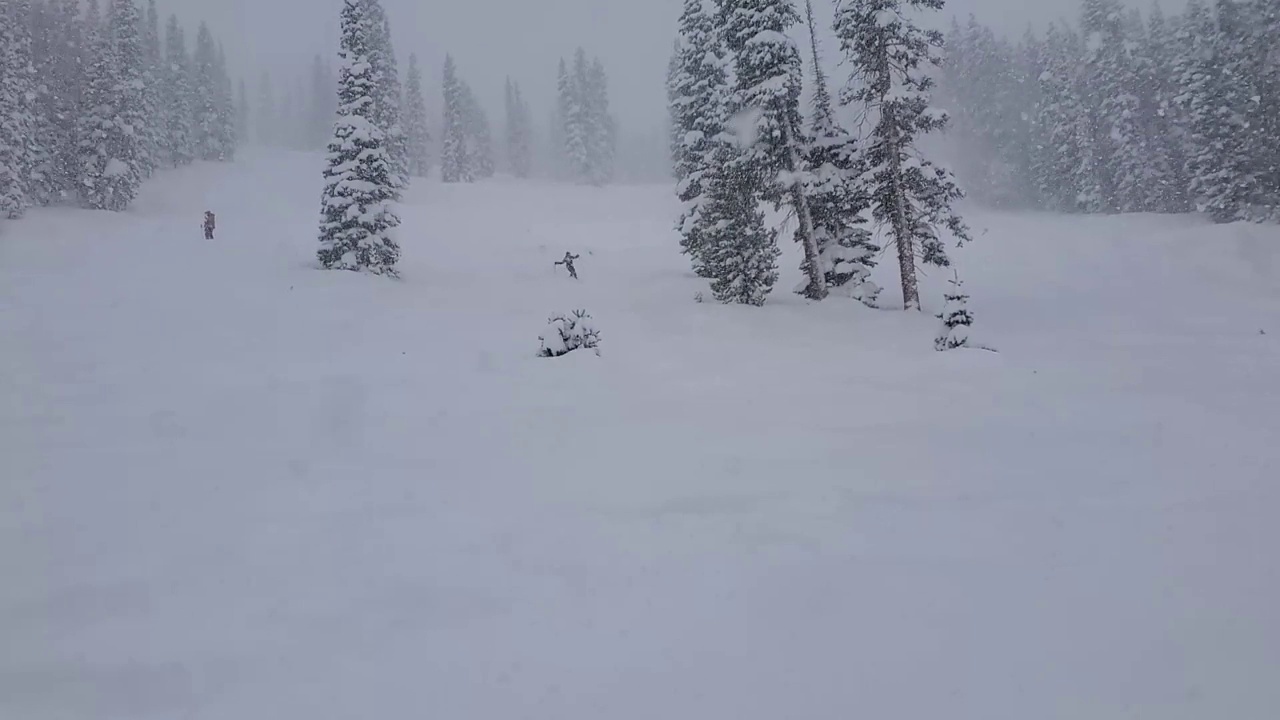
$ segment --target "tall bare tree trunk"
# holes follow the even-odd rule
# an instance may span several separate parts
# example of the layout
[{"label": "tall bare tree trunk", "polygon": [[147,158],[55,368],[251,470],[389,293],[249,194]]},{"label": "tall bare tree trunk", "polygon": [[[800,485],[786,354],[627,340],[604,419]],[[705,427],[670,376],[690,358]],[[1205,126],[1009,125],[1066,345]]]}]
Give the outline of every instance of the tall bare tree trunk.
[{"label": "tall bare tree trunk", "polygon": [[812,4],[812,0],[805,0],[806,10],[806,23],[809,29],[814,68],[815,82],[815,86],[824,87],[826,82],[825,75],[820,63],[819,50],[816,34],[816,27]]},{"label": "tall bare tree trunk", "polygon": [[[823,270],[821,266],[810,207],[802,182],[798,179],[794,181],[789,190],[798,220],[797,240],[802,243],[806,259],[806,270],[809,280],[809,284],[802,296],[812,300],[821,300],[827,297],[828,291]],[[793,174],[801,170],[802,162],[793,139],[791,129],[784,127],[783,132],[784,136],[783,140],[787,145],[790,170]]]},{"label": "tall bare tree trunk", "polygon": [[887,139],[892,189],[894,196],[894,205],[892,222],[900,269],[904,306],[905,310],[921,310],[915,262],[915,257],[913,223],[910,217],[901,182],[901,158],[897,126],[890,111],[886,110],[885,121],[890,132]]}]

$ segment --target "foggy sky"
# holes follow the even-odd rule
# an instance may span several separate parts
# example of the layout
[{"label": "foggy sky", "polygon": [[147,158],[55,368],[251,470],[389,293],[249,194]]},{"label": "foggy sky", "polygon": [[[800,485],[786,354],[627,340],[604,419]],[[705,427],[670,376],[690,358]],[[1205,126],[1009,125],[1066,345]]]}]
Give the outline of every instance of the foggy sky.
[{"label": "foggy sky", "polygon": [[[664,78],[682,0],[382,0],[392,20],[396,46],[403,72],[411,51],[420,55],[427,76],[429,111],[438,115],[438,76],[445,52],[453,53],[463,76],[470,82],[500,128],[503,79],[508,75],[521,82],[540,124],[551,110],[557,61],[579,45],[603,60],[610,72],[612,105],[625,131],[642,131],[659,126],[665,116]],[[302,72],[317,51],[329,56],[336,54],[337,20],[342,0],[158,0],[162,16],[175,11],[190,25],[203,18],[226,44],[233,71],[244,75],[253,101],[261,68],[270,68],[277,84]],[[1079,0],[950,0],[941,19],[976,13],[981,21],[1001,31],[1020,35],[1028,24],[1078,15]],[[823,26],[828,28],[833,0],[814,0]],[[1181,9],[1181,0],[1164,0],[1168,9]],[[1128,0],[1145,10],[1152,0]],[[835,53],[833,43],[827,43],[827,55]]]}]

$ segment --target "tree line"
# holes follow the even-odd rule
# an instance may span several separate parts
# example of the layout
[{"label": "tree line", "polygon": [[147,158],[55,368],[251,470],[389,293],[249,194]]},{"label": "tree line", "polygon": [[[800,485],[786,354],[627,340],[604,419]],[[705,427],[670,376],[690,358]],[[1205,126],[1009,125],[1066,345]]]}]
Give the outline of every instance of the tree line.
[{"label": "tree line", "polygon": [[[967,241],[969,231],[950,207],[962,195],[950,172],[928,160],[918,147],[918,138],[946,127],[947,115],[931,106],[932,71],[941,61],[942,33],[921,28],[915,21],[917,10],[941,10],[943,0],[847,0],[837,2],[833,30],[850,77],[835,98],[827,86],[810,0],[804,2],[810,42],[813,100],[807,122],[800,109],[804,74],[801,53],[790,33],[803,20],[791,0],[685,0],[668,78],[673,157],[683,211],[676,227],[697,275],[709,279],[714,297],[724,302],[763,305],[777,279],[779,227],[766,223],[762,204],[787,213],[797,227],[793,239],[802,246],[805,281],[795,292],[816,301],[835,293],[874,305],[881,290],[867,279],[880,251],[869,228],[879,225],[896,248],[905,308],[920,309],[917,265],[950,266],[944,236]],[[854,134],[840,122],[835,104],[868,119],[868,133]]]},{"label": "tree line", "polygon": [[1017,42],[1000,37],[971,17],[965,26],[954,22],[947,37],[949,52],[942,83],[956,112],[954,130],[966,150],[957,163],[973,195],[995,204],[1075,213],[1202,212],[1218,222],[1276,219],[1280,203],[1280,6],[1273,0],[1214,0],[1212,6],[1193,0],[1181,15],[1166,16],[1157,3],[1147,15],[1123,9],[1118,0],[1084,0],[1077,24],[1057,22],[1040,34],[1029,31]]},{"label": "tree line", "polygon": [[237,149],[237,117],[225,53],[203,22],[196,32],[194,51],[189,52],[185,33],[176,16],[171,16],[162,34],[155,0],[149,0],[144,14],[132,0],[106,0],[105,12],[97,0],[7,0],[0,8],[0,216],[16,220],[31,206],[75,204],[88,208],[122,211],[132,203],[143,181],[157,170],[189,164],[195,160],[228,161]]}]

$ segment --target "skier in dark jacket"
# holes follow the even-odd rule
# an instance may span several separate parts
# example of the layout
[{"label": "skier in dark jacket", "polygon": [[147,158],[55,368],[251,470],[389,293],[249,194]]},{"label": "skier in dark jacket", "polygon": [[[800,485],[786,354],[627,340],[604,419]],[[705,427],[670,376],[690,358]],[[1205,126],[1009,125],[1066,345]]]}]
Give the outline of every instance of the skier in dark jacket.
[{"label": "skier in dark jacket", "polygon": [[204,235],[206,240],[213,240],[216,224],[215,215],[210,211],[206,211],[204,214],[204,220],[203,225]]},{"label": "skier in dark jacket", "polygon": [[574,255],[567,251],[563,260],[555,262],[554,265],[564,265],[573,279],[579,279],[574,266],[574,261],[580,257],[579,255]]}]

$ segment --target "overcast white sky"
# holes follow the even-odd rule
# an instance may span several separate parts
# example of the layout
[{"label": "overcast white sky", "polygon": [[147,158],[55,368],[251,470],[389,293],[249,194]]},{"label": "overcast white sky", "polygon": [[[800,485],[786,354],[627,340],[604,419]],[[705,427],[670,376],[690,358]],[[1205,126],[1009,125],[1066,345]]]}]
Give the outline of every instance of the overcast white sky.
[{"label": "overcast white sky", "polygon": [[[625,128],[642,129],[660,124],[666,110],[663,82],[682,0],[383,0],[391,19],[402,65],[413,51],[421,56],[433,85],[445,52],[453,53],[463,73],[494,115],[501,112],[501,87],[506,74],[522,82],[537,114],[548,112],[558,57],[570,54],[578,44],[601,57],[609,69],[614,107]],[[335,53],[336,24],[342,0],[158,0],[162,15],[175,11],[189,23],[203,17],[226,43],[229,57],[254,87],[258,73],[249,66],[269,65],[277,73],[302,70],[315,52]],[[951,0],[941,17],[976,15],[995,28],[1020,34],[1028,24],[1077,15],[1080,0]],[[834,0],[815,0],[815,10],[829,20]],[[1129,0],[1145,9],[1152,0]],[[1180,0],[1164,0],[1167,8],[1181,5]]]}]

